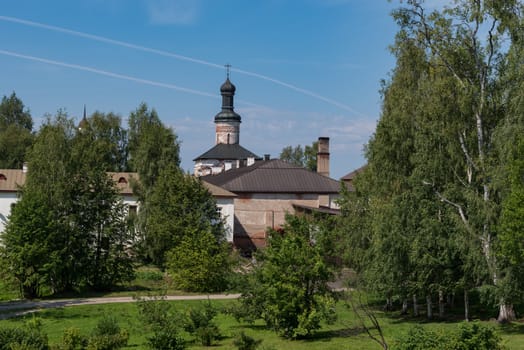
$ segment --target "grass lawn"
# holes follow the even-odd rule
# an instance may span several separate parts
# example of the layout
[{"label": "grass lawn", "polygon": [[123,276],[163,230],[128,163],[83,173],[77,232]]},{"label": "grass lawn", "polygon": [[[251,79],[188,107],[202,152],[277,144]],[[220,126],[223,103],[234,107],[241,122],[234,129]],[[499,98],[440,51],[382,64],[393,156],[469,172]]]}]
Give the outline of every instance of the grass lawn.
[{"label": "grass lawn", "polygon": [[[284,349],[289,350],[308,349],[334,349],[381,349],[378,345],[372,341],[362,329],[354,314],[339,302],[338,309],[339,318],[334,325],[325,325],[312,339],[291,341],[279,337],[273,332],[266,329],[261,321],[252,325],[237,322],[233,317],[222,314],[217,315],[217,323],[223,337],[211,348],[216,349],[235,349],[233,342],[235,335],[242,331],[257,339],[263,339],[262,349]],[[125,349],[146,349],[147,329],[139,317],[137,306],[133,303],[127,304],[111,304],[70,307],[40,311],[37,316],[42,319],[44,330],[48,335],[50,344],[55,344],[59,342],[65,329],[72,327],[78,328],[86,335],[92,330],[99,319],[106,315],[112,315],[116,317],[121,328],[127,329],[130,334],[129,344]],[[458,322],[421,322],[421,320],[408,320],[376,312],[387,340],[390,345],[397,336],[406,332],[411,326],[418,324],[435,330],[450,331],[458,327]],[[524,349],[524,324],[518,323],[500,326],[493,322],[488,322],[501,334],[508,349]],[[182,311],[193,305],[198,305],[202,301],[175,301],[174,304],[177,309]],[[23,318],[0,321],[0,326],[10,326],[20,325]],[[188,341],[191,349],[206,349],[193,342],[190,334],[184,334],[184,338]],[[211,302],[219,308],[237,302],[229,300]],[[25,319],[36,316],[28,315]]]}]

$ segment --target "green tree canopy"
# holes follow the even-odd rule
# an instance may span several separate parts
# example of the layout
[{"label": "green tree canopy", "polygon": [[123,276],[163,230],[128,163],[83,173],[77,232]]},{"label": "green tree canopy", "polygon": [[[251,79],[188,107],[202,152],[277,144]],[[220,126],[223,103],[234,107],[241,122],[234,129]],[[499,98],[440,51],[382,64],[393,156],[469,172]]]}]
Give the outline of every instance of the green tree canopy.
[{"label": "green tree canopy", "polygon": [[33,138],[32,133],[32,129],[33,123],[32,118],[29,112],[24,106],[23,102],[13,93],[8,97],[4,96],[0,104],[0,168],[16,169],[20,169],[26,160],[26,155],[27,149],[31,146]]},{"label": "green tree canopy", "polygon": [[313,171],[317,171],[317,161],[318,141],[314,141],[311,145],[306,145],[303,149],[301,145],[294,146],[287,146],[283,148],[280,154],[279,158],[285,161],[295,165],[300,166]]},{"label": "green tree canopy", "polygon": [[267,326],[285,337],[297,338],[309,336],[320,327],[321,320],[333,320],[333,312],[334,300],[327,283],[332,277],[332,272],[326,260],[325,247],[321,242],[327,242],[323,236],[329,233],[315,222],[311,222],[305,217],[299,217],[287,216],[287,221],[282,231],[272,231],[269,235],[268,246],[257,253],[253,274],[247,288],[243,292],[240,300],[243,311],[251,318],[261,318],[265,321]]}]

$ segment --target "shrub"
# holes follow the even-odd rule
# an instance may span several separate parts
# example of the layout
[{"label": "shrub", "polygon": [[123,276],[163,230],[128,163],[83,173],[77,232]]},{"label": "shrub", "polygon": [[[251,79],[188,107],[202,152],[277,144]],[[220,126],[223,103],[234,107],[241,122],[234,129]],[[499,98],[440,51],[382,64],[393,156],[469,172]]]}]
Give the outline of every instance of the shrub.
[{"label": "shrub", "polygon": [[4,327],[0,328],[0,349],[15,349],[20,350],[24,349],[37,350],[49,350],[47,335],[42,332],[41,327],[41,323],[39,319],[34,318],[31,320],[26,322],[23,326],[15,328]]},{"label": "shrub", "polygon": [[186,331],[196,336],[200,341],[203,346],[208,346],[212,345],[213,341],[219,337],[220,335],[219,329],[213,321],[218,312],[209,301],[198,307],[190,308],[187,313],[184,327]]},{"label": "shrub", "polygon": [[157,350],[182,350],[186,348],[184,341],[178,334],[178,330],[169,326],[167,327],[155,327],[153,335],[147,338],[148,342],[148,346],[152,349]]},{"label": "shrub", "polygon": [[326,239],[322,237],[328,234],[326,229],[320,229],[316,222],[304,217],[295,217],[287,215],[283,231],[270,231],[267,247],[256,255],[257,261],[240,298],[240,302],[245,312],[236,313],[235,316],[243,318],[247,315],[247,320],[251,321],[262,317],[268,327],[274,330],[284,337],[293,338],[307,337],[321,327],[321,321],[332,322],[336,315],[334,311],[335,299],[328,285],[332,277],[332,272],[324,257],[325,250],[321,242]]},{"label": "shrub", "polygon": [[464,350],[499,350],[504,348],[501,344],[501,337],[495,333],[495,330],[491,327],[474,322],[475,323],[464,323],[459,325],[459,329],[452,339],[452,343],[449,349]]},{"label": "shrub", "polygon": [[168,268],[172,278],[174,286],[178,289],[194,292],[220,292],[227,288],[229,283],[228,279],[231,274],[231,264],[229,252],[229,246],[224,242],[218,242],[211,231],[196,232],[183,238],[179,245],[169,252],[167,259],[168,263]]},{"label": "shrub", "polygon": [[237,348],[239,350],[253,350],[257,349],[260,344],[262,343],[262,339],[257,340],[252,337],[247,335],[243,332],[241,332],[236,338],[233,343]]},{"label": "shrub", "polygon": [[442,349],[441,347],[443,344],[444,339],[442,335],[435,332],[424,329],[422,326],[417,325],[409,329],[408,333],[404,337],[400,337],[397,342],[393,348],[395,350],[433,350]]},{"label": "shrub", "polygon": [[152,349],[163,350],[180,350],[185,349],[185,345],[184,341],[179,335],[179,329],[178,324],[182,323],[180,320],[180,316],[176,311],[172,309],[172,304],[167,303],[163,298],[159,299],[155,298],[149,300],[139,299],[137,305],[139,309],[139,313],[141,317],[153,332],[153,335],[147,338],[148,342],[148,346]]},{"label": "shrub", "polygon": [[125,330],[121,330],[115,318],[110,316],[108,316],[101,319],[97,324],[93,331],[91,336],[88,341],[87,350],[109,350],[118,349],[126,345],[130,334]]},{"label": "shrub", "polygon": [[491,327],[476,323],[465,323],[459,325],[458,331],[447,334],[427,330],[418,325],[410,329],[407,335],[398,339],[395,345],[391,349],[398,350],[502,350],[504,347],[500,344],[501,339]]},{"label": "shrub", "polygon": [[79,328],[69,328],[65,330],[62,338],[62,342],[57,346],[57,350],[82,350],[86,348],[88,341],[87,337],[81,335]]}]

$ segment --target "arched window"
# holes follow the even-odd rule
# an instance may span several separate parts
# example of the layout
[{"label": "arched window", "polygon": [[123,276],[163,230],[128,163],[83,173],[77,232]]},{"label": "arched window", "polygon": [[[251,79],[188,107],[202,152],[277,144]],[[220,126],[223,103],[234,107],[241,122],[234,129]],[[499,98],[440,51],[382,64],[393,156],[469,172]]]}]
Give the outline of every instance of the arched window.
[{"label": "arched window", "polygon": [[7,178],[4,174],[0,173],[0,180],[6,181],[7,179]]},{"label": "arched window", "polygon": [[118,181],[119,184],[127,184],[128,182],[126,178],[124,177],[120,177]]}]

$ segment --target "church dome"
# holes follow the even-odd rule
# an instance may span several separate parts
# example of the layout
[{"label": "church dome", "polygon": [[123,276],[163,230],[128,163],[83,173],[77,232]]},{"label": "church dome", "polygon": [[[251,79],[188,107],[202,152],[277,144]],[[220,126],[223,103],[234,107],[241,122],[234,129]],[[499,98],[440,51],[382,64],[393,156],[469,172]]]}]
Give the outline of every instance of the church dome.
[{"label": "church dome", "polygon": [[236,89],[235,85],[233,85],[230,81],[228,77],[225,82],[221,85],[220,89],[221,93],[235,93]]}]

